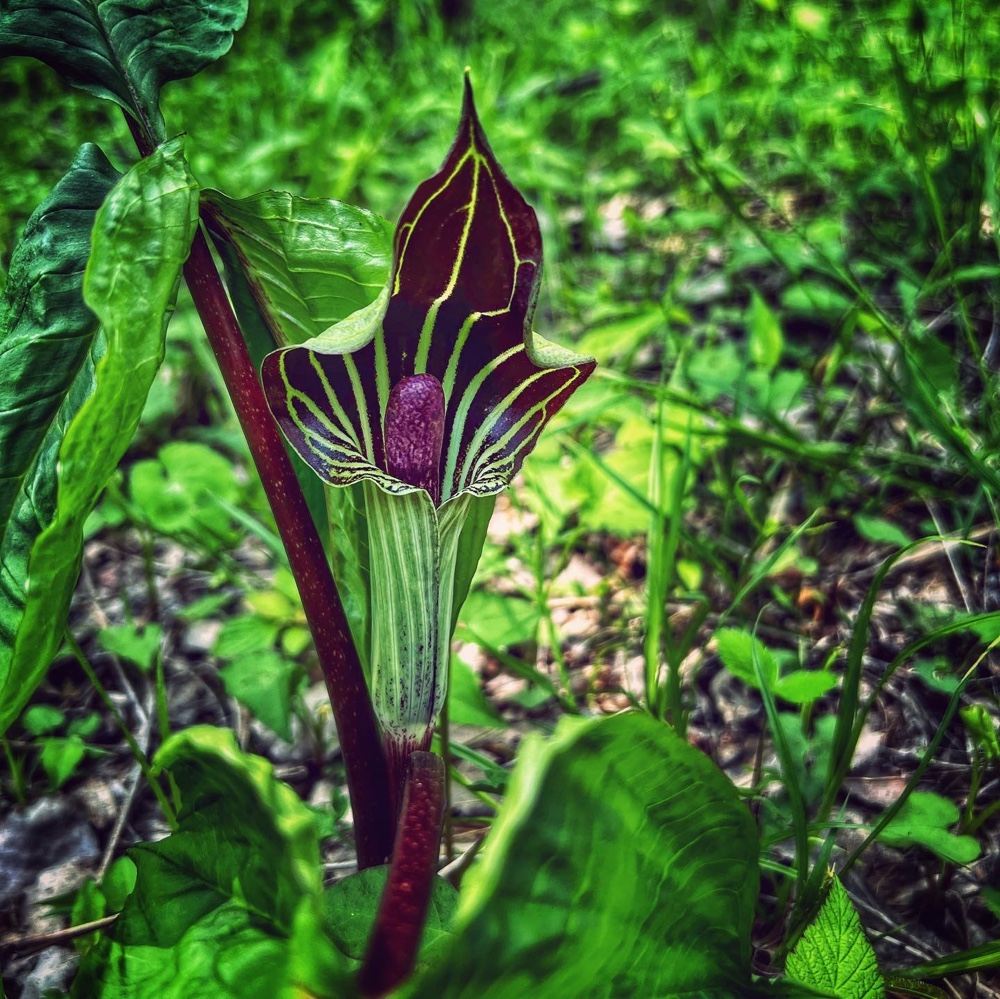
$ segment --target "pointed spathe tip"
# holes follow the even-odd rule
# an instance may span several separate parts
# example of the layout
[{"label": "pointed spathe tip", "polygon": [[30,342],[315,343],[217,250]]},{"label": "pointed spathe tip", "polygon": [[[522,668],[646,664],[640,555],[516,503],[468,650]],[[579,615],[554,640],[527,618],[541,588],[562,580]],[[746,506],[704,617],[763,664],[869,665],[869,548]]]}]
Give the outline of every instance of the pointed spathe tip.
[{"label": "pointed spathe tip", "polygon": [[471,81],[471,68],[467,65],[463,72],[464,91],[462,113],[463,117],[476,117],[475,110],[472,84]]}]

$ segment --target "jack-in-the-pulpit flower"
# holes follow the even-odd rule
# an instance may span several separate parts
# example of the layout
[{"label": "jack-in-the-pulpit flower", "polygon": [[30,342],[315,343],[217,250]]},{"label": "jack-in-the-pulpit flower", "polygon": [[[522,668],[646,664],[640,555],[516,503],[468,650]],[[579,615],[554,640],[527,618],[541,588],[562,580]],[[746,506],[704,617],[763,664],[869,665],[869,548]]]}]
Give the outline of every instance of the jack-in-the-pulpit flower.
[{"label": "jack-in-the-pulpit flower", "polygon": [[478,121],[468,80],[457,138],[439,173],[419,186],[397,224],[390,284],[376,302],[303,345],[287,347],[267,356],[262,373],[269,403],[290,444],[328,485],[363,487],[370,581],[370,683],[390,760],[397,768],[412,748],[426,748],[447,689],[457,555],[462,533],[477,498],[495,495],[509,483],[549,419],[593,370],[595,362],[546,341],[530,329],[543,255],[536,215],[499,167]]}]

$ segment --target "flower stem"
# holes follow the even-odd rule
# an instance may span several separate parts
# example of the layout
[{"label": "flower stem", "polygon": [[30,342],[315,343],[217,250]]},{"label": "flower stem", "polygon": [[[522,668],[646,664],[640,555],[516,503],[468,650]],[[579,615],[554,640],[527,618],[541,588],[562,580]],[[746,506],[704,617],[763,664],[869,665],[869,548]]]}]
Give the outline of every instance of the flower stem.
[{"label": "flower stem", "polygon": [[[384,863],[392,849],[396,818],[390,803],[388,774],[378,727],[360,660],[352,640],[346,616],[320,537],[276,424],[267,405],[259,378],[203,231],[198,228],[183,274],[220,368],[277,524],[299,591],[329,693],[344,760],[352,808],[359,870]],[[146,129],[126,116],[140,152],[145,157],[153,150]]]},{"label": "flower stem", "polygon": [[361,994],[369,997],[382,996],[400,984],[413,970],[436,875],[444,801],[445,770],[442,759],[434,753],[415,751],[409,755],[409,770],[403,800],[401,819],[393,851],[391,866],[358,982]]},{"label": "flower stem", "polygon": [[184,276],[213,348],[273,512],[299,591],[331,700],[344,758],[354,817],[358,864],[361,869],[386,862],[392,842],[394,822],[389,800],[388,777],[379,732],[360,660],[352,641],[346,617],[317,529],[266,401],[261,386],[203,233],[197,232]]}]

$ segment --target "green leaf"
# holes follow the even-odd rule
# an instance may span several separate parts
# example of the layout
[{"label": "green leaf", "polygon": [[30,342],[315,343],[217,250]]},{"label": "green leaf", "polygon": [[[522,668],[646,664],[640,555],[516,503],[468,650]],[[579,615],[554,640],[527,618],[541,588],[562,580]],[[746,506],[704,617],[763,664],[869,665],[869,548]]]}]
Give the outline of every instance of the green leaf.
[{"label": "green leaf", "polygon": [[395,235],[394,264],[387,296],[305,344],[281,349],[264,359],[262,376],[268,401],[290,444],[324,481],[341,487],[366,479],[393,493],[415,488],[389,472],[384,428],[390,394],[404,378],[427,375],[441,384],[446,415],[443,453],[440,464],[441,503],[463,492],[494,495],[510,482],[547,422],[591,372],[595,362],[552,344],[530,331],[541,266],[541,238],[536,215],[500,169],[477,119],[468,82],[457,137],[440,172],[420,186],[402,213]]},{"label": "green leaf", "polygon": [[256,718],[287,742],[292,742],[291,719],[291,695],[296,680],[300,674],[299,668],[293,663],[274,651],[266,651],[251,655],[242,655],[218,671],[228,693],[251,711]]},{"label": "green leaf", "polygon": [[751,361],[771,373],[780,361],[784,348],[784,336],[777,316],[758,293],[753,291],[747,317]]},{"label": "green leaf", "polygon": [[230,659],[249,654],[272,650],[279,634],[279,625],[253,614],[245,614],[232,617],[225,621],[213,646],[213,654],[222,658]]},{"label": "green leaf", "polygon": [[456,725],[466,725],[491,728],[501,728],[505,725],[485,697],[471,667],[456,656],[452,654],[448,699],[450,723]]},{"label": "green leaf", "polygon": [[177,441],[164,445],[155,458],[136,462],[130,471],[129,486],[132,499],[152,529],[168,534],[185,534],[193,536],[211,551],[236,543],[239,537],[226,510],[217,501],[236,504],[243,494],[233,463],[207,445],[195,442]]},{"label": "green leaf", "polygon": [[66,738],[46,738],[42,743],[41,762],[53,790],[62,786],[75,772],[87,750],[85,743],[77,736],[70,736]]},{"label": "green leaf", "polygon": [[269,330],[275,347],[299,344],[323,334],[326,330],[376,302],[388,281],[391,262],[392,226],[387,220],[365,209],[335,201],[299,198],[286,193],[270,191],[237,201],[211,190],[204,194],[215,238],[234,250],[235,262],[248,285],[259,313]]},{"label": "green leaf", "polygon": [[[354,961],[362,961],[388,875],[388,864],[369,868],[334,884],[325,892],[324,897],[327,930],[338,949]],[[450,883],[440,878],[435,878],[432,888],[430,904],[417,959],[417,970],[433,962],[452,937],[451,929],[458,902],[458,893]]]},{"label": "green leaf", "polygon": [[988,760],[993,760],[1000,758],[1000,741],[998,741],[998,726],[988,711],[981,703],[960,709],[960,714],[967,731],[978,749],[983,751]]},{"label": "green leaf", "polygon": [[781,305],[785,312],[812,318],[818,317],[828,321],[838,321],[852,306],[855,300],[841,291],[815,280],[800,280],[786,289],[781,296]]},{"label": "green leaf", "polygon": [[772,653],[757,639],[749,632],[737,629],[729,628],[719,630],[716,635],[719,656],[727,670],[748,685],[755,688],[759,687],[754,666],[754,656],[758,658],[770,689],[774,690],[778,677],[778,665]]},{"label": "green leaf", "polygon": [[821,670],[796,670],[779,678],[773,685],[773,692],[775,696],[794,704],[807,704],[827,694],[838,685],[840,679],[832,673]]},{"label": "green leaf", "polygon": [[881,517],[858,513],[853,518],[853,524],[860,535],[867,540],[877,544],[888,544],[900,547],[907,545],[913,540],[898,525]]},{"label": "green leaf", "polygon": [[322,931],[322,892],[316,824],[308,807],[286,786],[276,780],[269,762],[240,752],[229,730],[195,727],[172,736],[156,755],[156,766],[168,771],[181,799],[177,831],[162,841],[135,846],[130,853],[137,866],[137,880],[105,947],[88,954],[74,987],[76,997],[149,999],[213,995],[234,999],[287,994],[342,995],[344,962]]},{"label": "green leaf", "polygon": [[535,640],[540,614],[536,603],[515,595],[497,593],[480,589],[473,592],[468,598],[459,616],[463,632],[467,631],[473,640],[480,644],[492,649],[505,649]]},{"label": "green leaf", "polygon": [[829,894],[816,918],[806,930],[788,959],[786,969],[789,976],[803,983],[826,991],[842,999],[883,999],[885,991],[874,953],[862,929],[860,921],[847,893],[837,878],[833,878]]},{"label": "green leaf", "polygon": [[[181,140],[172,141],[132,168],[97,207],[112,184],[113,171],[96,147],[83,147],[70,173],[29,222],[25,239],[12,262],[0,317],[0,349],[5,373],[0,391],[0,515],[0,732],[20,711],[56,653],[80,564],[83,524],[133,436],[148,391],[163,355],[165,328],[197,220],[196,186],[184,159]],[[20,433],[23,418],[26,444],[8,450],[2,443]],[[86,261],[87,234],[93,225],[92,252]],[[83,304],[83,296],[100,323],[100,329]]]},{"label": "green leaf", "polygon": [[33,705],[26,709],[21,719],[21,723],[25,730],[34,735],[44,735],[52,732],[61,727],[66,721],[65,713],[61,710],[50,705]]},{"label": "green leaf", "polygon": [[936,793],[924,791],[914,791],[904,803],[898,814],[884,829],[879,838],[889,845],[904,847],[915,845],[924,846],[946,861],[958,864],[969,864],[977,859],[981,851],[980,843],[972,836],[951,834],[947,828],[958,822],[960,815],[958,807],[952,802]]},{"label": "green leaf", "polygon": [[123,624],[102,629],[98,634],[98,642],[105,650],[133,663],[144,671],[150,670],[153,664],[160,645],[162,630],[158,624],[150,624],[141,629],[133,624]]},{"label": "green leaf", "polygon": [[244,24],[249,0],[145,0],[141,5],[111,0],[10,0],[0,7],[0,56],[28,55],[47,63],[72,85],[122,106],[138,121],[150,123],[153,138],[160,143],[166,135],[158,102],[160,88],[169,81],[190,77],[225,54],[231,46],[234,32]]},{"label": "green leaf", "polygon": [[668,318],[660,305],[648,305],[638,313],[614,320],[591,329],[580,339],[579,350],[592,356],[601,364],[609,364],[616,360],[621,364],[621,370],[628,370],[630,358],[646,339],[655,333],[664,331]]},{"label": "green leaf", "polygon": [[466,874],[455,927],[456,939],[442,963],[401,994],[438,999],[563,999],[570,996],[615,999],[701,995],[729,996],[750,994],[750,933],[758,884],[756,828],[731,783],[710,761],[664,725],[643,714],[631,713],[604,719],[563,719],[550,742],[529,736],[522,746],[513,779],[481,863]]}]

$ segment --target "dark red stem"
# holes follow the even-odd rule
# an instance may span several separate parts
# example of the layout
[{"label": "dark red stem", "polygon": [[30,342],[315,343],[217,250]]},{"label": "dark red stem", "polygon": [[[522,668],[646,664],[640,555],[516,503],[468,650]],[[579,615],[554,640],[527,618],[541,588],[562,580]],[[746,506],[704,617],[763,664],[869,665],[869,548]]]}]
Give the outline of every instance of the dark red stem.
[{"label": "dark red stem", "polygon": [[[386,862],[392,847],[395,819],[390,802],[388,775],[381,739],[363,670],[351,637],[344,610],[314,522],[276,424],[266,404],[263,390],[203,231],[199,227],[184,269],[185,279],[218,362],[265,491],[296,580],[334,712],[352,805],[359,870]],[[130,127],[142,155],[150,155],[151,146],[142,129],[129,118]]]},{"label": "dark red stem", "polygon": [[403,982],[413,971],[436,875],[444,806],[445,770],[443,760],[431,752],[415,751],[409,757],[409,773],[404,792],[401,819],[395,842],[390,870],[358,982],[361,994],[367,997],[382,996]]}]

